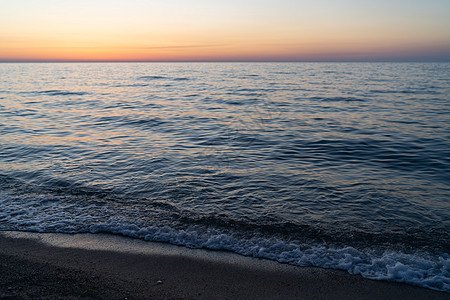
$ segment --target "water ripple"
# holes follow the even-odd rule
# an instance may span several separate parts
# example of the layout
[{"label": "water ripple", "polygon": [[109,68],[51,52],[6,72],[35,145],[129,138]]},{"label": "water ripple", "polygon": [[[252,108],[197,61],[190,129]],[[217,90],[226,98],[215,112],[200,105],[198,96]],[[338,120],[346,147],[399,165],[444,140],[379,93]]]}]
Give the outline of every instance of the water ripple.
[{"label": "water ripple", "polygon": [[[305,263],[341,268],[363,274],[391,274],[395,271],[388,254],[373,254],[372,251],[392,251],[415,272],[440,279],[428,286],[445,290],[444,257],[449,248],[450,216],[448,209],[450,189],[449,64],[228,64],[181,64],[9,64],[0,84],[0,130],[0,230],[19,230],[117,233],[150,240],[171,242],[189,246],[222,249],[301,265]],[[433,267],[433,276],[410,259],[407,253],[425,252]],[[389,263],[380,271],[370,260],[377,257]],[[340,254],[356,258],[343,267]],[[314,261],[314,253],[324,256]]]}]

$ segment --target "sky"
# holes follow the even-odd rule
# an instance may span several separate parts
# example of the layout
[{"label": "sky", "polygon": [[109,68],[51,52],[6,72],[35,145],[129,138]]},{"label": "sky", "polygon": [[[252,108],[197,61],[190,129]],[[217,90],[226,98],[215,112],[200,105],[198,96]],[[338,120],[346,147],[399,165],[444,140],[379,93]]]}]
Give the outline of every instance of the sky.
[{"label": "sky", "polygon": [[450,61],[450,0],[241,0],[48,0],[0,0],[0,61]]}]

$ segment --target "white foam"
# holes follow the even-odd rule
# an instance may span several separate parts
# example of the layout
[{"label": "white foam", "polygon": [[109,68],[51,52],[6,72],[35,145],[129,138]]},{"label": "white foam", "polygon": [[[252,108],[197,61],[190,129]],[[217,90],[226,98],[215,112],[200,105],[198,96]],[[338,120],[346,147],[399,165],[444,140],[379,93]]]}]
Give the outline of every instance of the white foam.
[{"label": "white foam", "polygon": [[351,247],[334,247],[326,245],[299,245],[274,239],[253,238],[249,239],[239,239],[227,234],[212,231],[202,232],[197,228],[193,227],[186,230],[177,230],[166,226],[162,227],[152,226],[140,228],[134,225],[117,224],[114,220],[105,224],[90,226],[90,233],[107,232],[153,241],[164,242],[196,248],[201,248],[232,251],[243,255],[274,260],[284,263],[300,266],[312,266],[345,270],[352,274],[359,274],[366,278],[402,282],[443,291],[450,291],[450,257],[447,253],[436,257],[423,253],[407,254],[390,250],[386,251],[378,251],[370,249],[358,250]]},{"label": "white foam", "polygon": [[145,225],[122,217],[104,207],[92,205],[85,207],[79,207],[74,204],[63,203],[57,199],[52,200],[39,197],[29,199],[3,194],[0,198],[0,230],[20,230],[42,232],[60,232],[73,233],[80,232],[120,234],[126,236],[156,242],[164,242],[194,248],[204,248],[218,250],[225,250],[248,256],[268,259],[299,266],[312,266],[345,270],[352,274],[359,274],[367,278],[402,282],[438,290],[450,292],[450,255],[446,253],[439,255],[433,255],[417,251],[409,254],[391,250],[382,251],[373,249],[356,249],[352,247],[337,247],[325,244],[306,245],[293,243],[273,238],[269,239],[260,237],[244,238],[221,232],[216,229],[193,226],[183,230],[161,225]]}]

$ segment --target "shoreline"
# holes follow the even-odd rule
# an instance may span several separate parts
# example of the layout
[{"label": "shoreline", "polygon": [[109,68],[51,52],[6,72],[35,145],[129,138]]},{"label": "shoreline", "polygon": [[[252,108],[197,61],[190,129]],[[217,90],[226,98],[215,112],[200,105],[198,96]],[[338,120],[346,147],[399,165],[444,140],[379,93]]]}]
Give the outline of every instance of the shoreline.
[{"label": "shoreline", "polygon": [[396,299],[400,298],[415,299],[450,299],[450,294],[400,283],[370,280],[357,275],[351,275],[344,271],[306,267],[298,267],[261,259],[246,257],[234,253],[199,249],[191,249],[179,246],[149,242],[118,236],[103,234],[62,234],[17,232],[5,231],[0,233],[0,298],[76,299],[80,298],[103,299],[270,299],[276,298],[283,299]]}]

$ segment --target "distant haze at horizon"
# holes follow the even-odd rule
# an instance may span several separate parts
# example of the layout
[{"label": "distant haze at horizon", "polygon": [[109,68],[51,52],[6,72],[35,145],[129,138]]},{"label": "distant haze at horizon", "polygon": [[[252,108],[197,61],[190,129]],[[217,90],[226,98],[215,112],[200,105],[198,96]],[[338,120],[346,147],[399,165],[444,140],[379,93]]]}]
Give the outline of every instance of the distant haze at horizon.
[{"label": "distant haze at horizon", "polygon": [[187,2],[179,0],[153,2],[138,0],[122,1],[116,0],[74,1],[34,0],[0,1],[0,62],[113,62],[169,62],[280,61],[344,61],[450,61],[450,2],[442,0],[423,1],[385,0],[375,2],[351,0],[339,1],[303,1],[281,0],[277,1],[231,0],[226,2],[198,0]]}]

